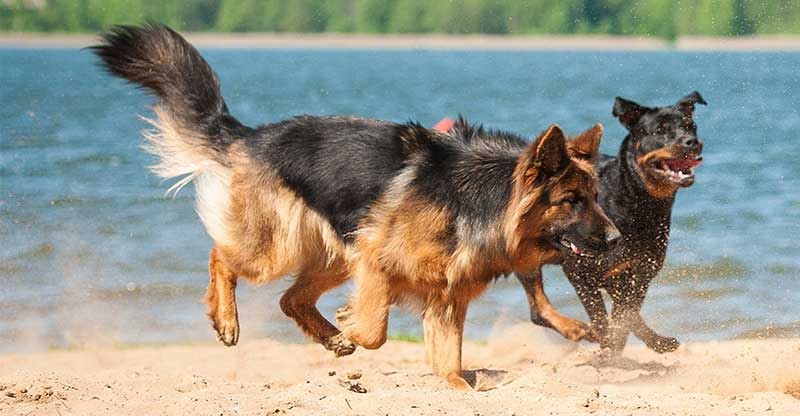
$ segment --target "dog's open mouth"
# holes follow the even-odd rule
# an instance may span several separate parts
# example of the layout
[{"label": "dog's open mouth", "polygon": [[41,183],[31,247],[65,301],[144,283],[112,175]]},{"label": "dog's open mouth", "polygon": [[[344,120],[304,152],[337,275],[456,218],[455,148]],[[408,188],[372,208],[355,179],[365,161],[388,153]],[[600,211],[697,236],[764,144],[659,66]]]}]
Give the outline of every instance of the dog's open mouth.
[{"label": "dog's open mouth", "polygon": [[702,163],[702,157],[698,157],[694,159],[661,159],[657,160],[651,164],[652,170],[661,177],[678,185],[690,184],[694,179],[695,174],[694,169]]},{"label": "dog's open mouth", "polygon": [[562,237],[560,242],[562,246],[570,250],[574,254],[583,257],[593,258],[594,254],[585,249],[580,249],[577,245],[570,241],[566,237]]}]

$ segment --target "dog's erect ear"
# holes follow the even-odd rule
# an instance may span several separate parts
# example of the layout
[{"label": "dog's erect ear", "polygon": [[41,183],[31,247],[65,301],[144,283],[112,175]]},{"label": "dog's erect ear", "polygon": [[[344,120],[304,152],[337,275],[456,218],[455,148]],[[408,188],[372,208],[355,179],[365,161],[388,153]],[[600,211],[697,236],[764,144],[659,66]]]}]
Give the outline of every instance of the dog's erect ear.
[{"label": "dog's erect ear", "polygon": [[548,128],[546,132],[536,141],[536,157],[534,163],[534,167],[548,175],[552,175],[557,173],[564,169],[569,163],[569,157],[567,152],[565,135],[562,130],[558,125],[554,124]]},{"label": "dog's erect ear", "polygon": [[682,112],[686,117],[692,117],[695,109],[695,104],[707,105],[707,102],[703,98],[697,91],[693,91],[693,92],[682,98],[675,104],[675,108]]},{"label": "dog's erect ear", "polygon": [[624,126],[629,129],[636,124],[639,120],[649,109],[634,102],[620,97],[616,97],[612,111],[612,115],[618,118],[623,125]]},{"label": "dog's erect ear", "polygon": [[547,177],[552,176],[562,171],[571,162],[568,154],[565,135],[558,125],[553,124],[538,138],[532,142],[520,157],[515,172],[515,177],[520,178],[523,186],[530,187],[536,187],[542,184]]},{"label": "dog's erect ear", "polygon": [[597,158],[599,152],[599,148],[603,132],[603,128],[602,124],[598,123],[592,127],[574,138],[567,144],[569,155],[574,158],[591,161]]}]

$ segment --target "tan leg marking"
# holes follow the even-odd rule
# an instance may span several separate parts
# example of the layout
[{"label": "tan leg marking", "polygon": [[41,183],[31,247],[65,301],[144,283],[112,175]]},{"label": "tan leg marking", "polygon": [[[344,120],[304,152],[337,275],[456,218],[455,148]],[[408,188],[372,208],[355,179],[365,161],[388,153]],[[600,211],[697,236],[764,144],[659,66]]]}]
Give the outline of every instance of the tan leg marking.
[{"label": "tan leg marking", "polygon": [[387,332],[389,309],[392,300],[390,283],[388,277],[381,272],[371,270],[361,260],[356,270],[357,282],[354,296],[348,305],[337,310],[336,320],[345,336],[351,341],[368,349],[376,349],[383,345],[387,338]]},{"label": "tan leg marking", "polygon": [[355,350],[355,345],[344,337],[338,329],[321,315],[316,306],[317,301],[321,295],[345,282],[349,278],[345,269],[335,267],[330,270],[316,271],[309,271],[300,273],[294,283],[281,298],[280,305],[283,312],[288,316],[295,320],[303,331],[327,349],[333,351],[337,357],[352,354]]},{"label": "tan leg marking", "polygon": [[[462,376],[462,348],[464,324],[467,308],[466,304],[458,303],[444,306],[437,305],[431,306],[424,312],[423,317],[426,330],[426,351],[430,351],[432,368],[435,373],[445,379],[451,387],[461,390],[471,390],[472,388]],[[428,345],[430,338],[430,348]]]},{"label": "tan leg marking", "polygon": [[590,333],[587,325],[580,321],[565,316],[561,314],[553,307],[544,291],[541,269],[530,274],[524,276],[520,276],[520,281],[525,289],[531,311],[532,318],[538,317],[538,320],[534,319],[535,323],[555,329],[559,334],[572,341],[578,341],[587,338],[591,340],[595,338]]},{"label": "tan leg marking", "polygon": [[239,338],[239,327],[235,293],[238,278],[222,260],[218,248],[211,249],[209,264],[209,271],[210,279],[205,298],[207,306],[207,314],[212,321],[213,327],[217,333],[218,339],[227,346],[235,345]]}]

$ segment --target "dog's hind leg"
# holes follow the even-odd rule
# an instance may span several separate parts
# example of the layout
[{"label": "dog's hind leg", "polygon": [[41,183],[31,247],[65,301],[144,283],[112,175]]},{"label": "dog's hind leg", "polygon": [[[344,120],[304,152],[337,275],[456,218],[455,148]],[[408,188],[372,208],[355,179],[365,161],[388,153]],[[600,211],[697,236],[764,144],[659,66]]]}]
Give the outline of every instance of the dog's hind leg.
[{"label": "dog's hind leg", "polygon": [[346,270],[334,267],[326,270],[311,270],[300,272],[294,283],[281,298],[280,305],[283,312],[288,316],[295,320],[303,331],[327,349],[334,352],[338,356],[343,356],[351,354],[355,351],[355,345],[346,338],[336,327],[323,317],[317,308],[316,304],[320,296],[329,290],[345,282],[349,277]]},{"label": "dog's hind leg", "polygon": [[213,327],[217,333],[218,339],[227,346],[235,345],[239,338],[239,327],[235,293],[238,278],[224,262],[217,247],[211,249],[209,264],[210,279],[205,298],[207,309],[207,314],[212,321]]},{"label": "dog's hind leg", "polygon": [[387,332],[389,309],[392,299],[391,285],[387,276],[379,271],[373,270],[364,265],[365,261],[361,260],[356,270],[356,288],[354,296],[348,305],[337,310],[336,320],[345,336],[351,341],[368,349],[376,349],[383,345],[387,338]]},{"label": "dog's hind leg", "polygon": [[517,276],[525,291],[529,302],[531,321],[535,324],[542,326],[553,328],[563,336],[572,341],[579,341],[585,338],[589,335],[588,327],[582,322],[565,316],[561,314],[553,307],[544,291],[541,268],[532,273]]},{"label": "dog's hind leg", "polygon": [[456,303],[444,306],[432,305],[427,308],[423,315],[425,331],[426,355],[430,354],[430,363],[434,372],[446,380],[451,387],[468,391],[471,387],[462,376],[462,352],[463,332],[467,309],[467,304]]},{"label": "dog's hind leg", "polygon": [[670,337],[665,337],[658,334],[646,325],[640,313],[636,313],[632,318],[632,322],[630,323],[631,329],[635,336],[644,342],[652,350],[659,353],[673,352],[679,347],[680,343],[676,338]]}]

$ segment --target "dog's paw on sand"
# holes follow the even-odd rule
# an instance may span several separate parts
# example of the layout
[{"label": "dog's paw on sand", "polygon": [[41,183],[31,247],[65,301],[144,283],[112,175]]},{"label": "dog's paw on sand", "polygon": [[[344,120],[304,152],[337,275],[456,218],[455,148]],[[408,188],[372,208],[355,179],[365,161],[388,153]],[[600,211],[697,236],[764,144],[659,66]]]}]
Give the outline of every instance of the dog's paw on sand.
[{"label": "dog's paw on sand", "polygon": [[217,339],[227,346],[232,346],[238,344],[239,334],[239,324],[237,318],[230,319],[212,318],[213,327],[217,334]]},{"label": "dog's paw on sand", "polygon": [[657,338],[645,343],[649,348],[658,353],[662,353],[673,352],[677,350],[681,343],[675,338],[669,337],[657,337]]},{"label": "dog's paw on sand", "polygon": [[570,318],[565,317],[561,327],[558,331],[562,335],[566,338],[574,342],[577,342],[590,337],[589,329],[588,325],[580,321]]},{"label": "dog's paw on sand", "polygon": [[368,349],[377,349],[386,342],[386,332],[374,331],[368,328],[366,330],[358,322],[355,312],[351,306],[348,305],[336,310],[336,321],[339,327],[346,338],[356,344]]},{"label": "dog's paw on sand", "polygon": [[352,354],[356,349],[356,345],[346,338],[342,332],[323,340],[322,345],[328,350],[333,351],[336,356],[339,357],[346,356]]}]

